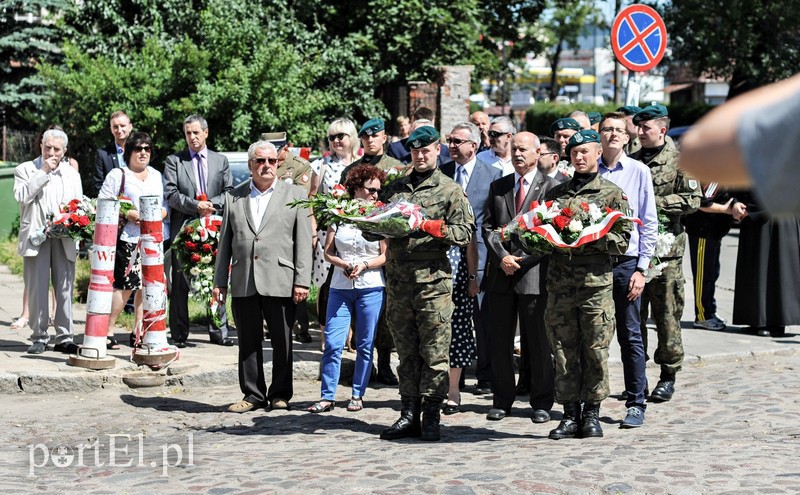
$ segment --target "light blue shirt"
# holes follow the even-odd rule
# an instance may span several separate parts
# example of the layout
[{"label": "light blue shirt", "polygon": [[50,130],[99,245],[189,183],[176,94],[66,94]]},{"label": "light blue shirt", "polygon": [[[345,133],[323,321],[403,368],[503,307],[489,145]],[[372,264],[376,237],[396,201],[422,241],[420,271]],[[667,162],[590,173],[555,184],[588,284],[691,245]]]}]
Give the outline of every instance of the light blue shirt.
[{"label": "light blue shirt", "polygon": [[124,159],[124,152],[123,148],[119,146],[115,144],[115,145],[117,152],[118,162],[120,166],[120,168],[127,168],[127,165]]},{"label": "light blue shirt", "polygon": [[642,225],[632,230],[628,249],[625,254],[638,257],[637,268],[647,269],[654,254],[658,231],[658,220],[651,172],[648,167],[641,162],[633,159],[622,153],[619,160],[613,167],[609,167],[601,156],[598,169],[601,176],[619,186],[626,195],[632,212],[630,216],[638,218],[642,221]]}]

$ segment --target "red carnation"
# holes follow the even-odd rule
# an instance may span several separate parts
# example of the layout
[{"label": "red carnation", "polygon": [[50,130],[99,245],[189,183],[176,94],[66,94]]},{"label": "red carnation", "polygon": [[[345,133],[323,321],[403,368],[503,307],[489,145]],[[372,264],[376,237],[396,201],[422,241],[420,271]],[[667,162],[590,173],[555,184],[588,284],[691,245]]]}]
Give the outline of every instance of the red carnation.
[{"label": "red carnation", "polygon": [[201,259],[201,256],[197,253],[192,253],[190,259],[192,263],[199,263]]},{"label": "red carnation", "polygon": [[563,215],[559,215],[554,218],[552,222],[559,231],[563,230],[571,222],[571,218],[567,216]]},{"label": "red carnation", "polygon": [[214,257],[218,256],[217,255],[218,250],[216,249],[215,249],[212,254],[213,254]]},{"label": "red carnation", "polygon": [[533,221],[534,226],[541,226],[543,223],[541,219],[540,219],[538,215],[535,215]]},{"label": "red carnation", "polygon": [[574,215],[574,211],[571,209],[567,207],[566,207],[562,209],[560,213],[565,216],[567,217],[571,217]]},{"label": "red carnation", "polygon": [[85,227],[89,225],[90,224],[90,220],[87,216],[83,216],[79,218],[78,222],[80,226]]},{"label": "red carnation", "polygon": [[208,201],[208,197],[205,193],[201,193],[197,195],[196,198],[199,201]]},{"label": "red carnation", "polygon": [[553,204],[553,200],[548,200],[550,201],[546,201],[545,204],[547,208],[551,208]]},{"label": "red carnation", "polygon": [[580,205],[581,209],[585,212],[588,212],[589,210],[589,204],[585,202],[581,202]]},{"label": "red carnation", "polygon": [[196,251],[197,249],[197,244],[191,241],[185,241],[184,244],[185,248],[190,251]]},{"label": "red carnation", "polygon": [[531,203],[530,208],[530,210],[533,210],[539,206],[539,202],[535,200]]},{"label": "red carnation", "polygon": [[71,223],[75,223],[79,222],[79,217],[77,214],[73,213],[72,212],[69,216],[69,219]]},{"label": "red carnation", "polygon": [[80,200],[76,199],[72,199],[68,204],[68,207],[70,211],[74,211],[77,210]]},{"label": "red carnation", "polygon": [[519,227],[523,230],[528,230],[527,227],[527,225],[521,215],[519,218],[518,216],[518,223]]},{"label": "red carnation", "polygon": [[206,243],[205,242],[202,246],[202,250],[207,253],[211,252],[213,249],[213,248],[210,244]]}]

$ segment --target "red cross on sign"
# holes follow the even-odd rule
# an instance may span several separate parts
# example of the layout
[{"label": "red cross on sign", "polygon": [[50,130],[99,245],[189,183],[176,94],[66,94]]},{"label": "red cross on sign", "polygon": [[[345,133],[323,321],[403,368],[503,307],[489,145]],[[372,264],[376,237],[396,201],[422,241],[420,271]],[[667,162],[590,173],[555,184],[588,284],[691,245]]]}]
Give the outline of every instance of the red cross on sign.
[{"label": "red cross on sign", "polygon": [[611,44],[616,57],[622,65],[632,71],[641,72],[650,70],[660,62],[665,52],[667,41],[667,33],[665,24],[661,17],[653,8],[640,4],[634,4],[622,10],[615,18],[611,32]]}]

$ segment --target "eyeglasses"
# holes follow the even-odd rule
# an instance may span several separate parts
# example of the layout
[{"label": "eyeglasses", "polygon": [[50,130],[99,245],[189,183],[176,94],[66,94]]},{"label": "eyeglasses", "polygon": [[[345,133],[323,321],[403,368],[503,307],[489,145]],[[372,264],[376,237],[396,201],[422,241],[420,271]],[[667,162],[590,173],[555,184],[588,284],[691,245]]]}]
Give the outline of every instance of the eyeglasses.
[{"label": "eyeglasses", "polygon": [[608,134],[612,133],[621,134],[626,133],[626,130],[621,128],[607,127],[603,127],[600,131],[601,133]]},{"label": "eyeglasses", "polygon": [[362,186],[364,190],[371,194],[380,194],[382,191],[382,189],[378,188],[373,188]]},{"label": "eyeglasses", "polygon": [[133,146],[133,151],[138,152],[144,152],[142,151],[149,153],[151,149],[149,145],[139,145],[137,146]]},{"label": "eyeglasses", "polygon": [[467,140],[461,139],[451,137],[447,139],[447,142],[451,145],[458,146],[471,141]]},{"label": "eyeglasses", "polygon": [[275,158],[255,158],[254,161],[259,165],[263,165],[268,162],[269,162],[270,165],[276,165],[279,159]]},{"label": "eyeglasses", "polygon": [[491,138],[497,138],[504,135],[509,134],[508,132],[490,131],[489,130],[488,135]]},{"label": "eyeglasses", "polygon": [[349,135],[346,133],[336,133],[338,134],[334,134],[328,135],[328,140],[332,142],[338,139],[338,140],[342,141],[346,137]]}]

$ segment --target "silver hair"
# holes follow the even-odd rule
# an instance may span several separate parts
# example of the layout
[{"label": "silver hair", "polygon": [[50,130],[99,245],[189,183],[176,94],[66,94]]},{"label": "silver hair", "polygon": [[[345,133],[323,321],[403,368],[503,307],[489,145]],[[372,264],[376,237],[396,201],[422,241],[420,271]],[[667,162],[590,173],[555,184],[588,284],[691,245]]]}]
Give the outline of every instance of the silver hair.
[{"label": "silver hair", "polygon": [[65,132],[59,129],[49,129],[43,133],[41,141],[43,145],[47,140],[52,139],[58,139],[62,140],[64,149],[67,149],[68,145],[68,138]]},{"label": "silver hair", "polygon": [[504,116],[500,116],[492,119],[490,125],[494,125],[497,124],[501,126],[502,132],[507,133],[511,133],[512,135],[516,134],[516,129],[514,125],[512,120],[508,117]]},{"label": "silver hair", "polygon": [[184,127],[188,124],[194,123],[198,123],[201,125],[201,129],[204,130],[208,129],[208,124],[206,120],[202,115],[194,114],[189,116],[185,119],[183,123]]},{"label": "silver hair", "polygon": [[412,122],[411,126],[412,132],[418,128],[426,126],[435,127],[434,124],[431,120],[427,119],[417,119]]},{"label": "silver hair", "polygon": [[248,160],[252,160],[255,156],[255,152],[260,149],[264,149],[271,150],[277,153],[277,149],[274,144],[269,141],[264,140],[260,140],[250,145],[248,149]]},{"label": "silver hair", "polygon": [[455,125],[454,126],[451,132],[451,134],[457,130],[463,129],[468,131],[469,135],[469,140],[474,143],[479,145],[481,141],[481,136],[479,128],[475,125],[470,122],[463,121],[465,122],[460,122]]}]

